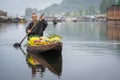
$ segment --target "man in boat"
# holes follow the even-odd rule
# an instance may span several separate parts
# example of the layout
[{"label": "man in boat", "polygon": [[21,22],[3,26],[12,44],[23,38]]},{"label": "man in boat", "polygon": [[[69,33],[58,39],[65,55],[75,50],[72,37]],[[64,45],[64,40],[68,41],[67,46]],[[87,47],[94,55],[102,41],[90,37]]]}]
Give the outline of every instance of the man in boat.
[{"label": "man in boat", "polygon": [[[26,29],[26,32],[30,34],[28,34],[28,38],[31,36],[43,36],[43,33],[47,26],[48,25],[47,20],[46,22],[43,15],[40,20],[39,22],[37,19],[37,15],[38,14],[34,13],[32,15],[32,23],[31,21]],[[32,31],[31,29],[36,22],[38,22],[34,28],[33,29]]]}]

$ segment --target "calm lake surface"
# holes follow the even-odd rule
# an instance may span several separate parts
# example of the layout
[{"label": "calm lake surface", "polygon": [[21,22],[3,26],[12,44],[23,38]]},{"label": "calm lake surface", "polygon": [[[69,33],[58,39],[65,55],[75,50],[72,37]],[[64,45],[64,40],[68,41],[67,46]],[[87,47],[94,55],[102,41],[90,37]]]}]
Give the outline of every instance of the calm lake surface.
[{"label": "calm lake surface", "polygon": [[[59,23],[55,26],[54,27],[52,23],[49,23],[49,24],[45,32],[44,31],[44,36],[47,36],[49,32],[50,33],[54,33],[58,34],[62,36],[63,48],[62,53],[58,53],[58,55],[60,54],[63,56],[56,56],[57,59],[55,59],[51,57],[48,59],[47,58],[48,62],[49,63],[43,64],[45,66],[33,67],[32,67],[28,64],[25,53],[28,53],[26,52],[26,48],[24,45],[26,44],[27,40],[25,40],[22,44],[22,50],[20,49],[15,49],[13,46],[14,43],[18,42],[18,43],[22,40],[26,33],[25,34],[25,29],[27,25],[28,24],[17,24],[13,23],[7,24],[0,24],[0,80],[120,80],[120,41],[116,40],[109,39],[106,28],[106,24],[105,24],[101,22],[75,22],[77,23],[69,22],[62,22],[64,23]],[[52,71],[53,68],[59,69],[58,72]],[[50,66],[54,63],[54,68],[52,65],[52,70],[49,66]],[[35,71],[37,72],[33,71],[36,70],[38,69],[41,71]],[[53,51],[52,53],[49,53],[52,55]],[[40,59],[43,60],[44,63],[44,59]],[[44,67],[44,69],[41,68]]]}]

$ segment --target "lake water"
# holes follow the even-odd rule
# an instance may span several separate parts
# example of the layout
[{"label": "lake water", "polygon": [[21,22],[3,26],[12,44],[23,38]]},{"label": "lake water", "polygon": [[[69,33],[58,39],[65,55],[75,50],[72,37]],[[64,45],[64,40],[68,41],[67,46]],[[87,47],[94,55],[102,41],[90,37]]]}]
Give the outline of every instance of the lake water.
[{"label": "lake water", "polygon": [[[62,36],[63,48],[62,53],[57,53],[57,57],[56,55],[48,57],[48,55],[45,55],[46,59],[38,57],[39,61],[40,61],[46,64],[42,64],[44,65],[38,67],[30,66],[27,61],[26,49],[25,45],[27,41],[26,39],[22,44],[22,50],[20,49],[15,49],[13,46],[14,43],[18,42],[18,43],[22,40],[26,33],[25,34],[25,29],[27,25],[28,24],[17,24],[13,23],[5,24],[0,23],[0,80],[120,80],[120,42],[119,40],[111,39],[109,34],[107,33],[106,24],[101,22],[75,22],[77,23],[69,22],[62,22],[64,23],[59,23],[55,26],[54,27],[52,23],[49,23],[49,24],[45,32],[44,31],[44,36],[47,36],[49,32],[50,33],[54,33],[58,34]],[[48,54],[54,55],[51,53],[55,53],[57,52],[52,52]],[[54,69],[59,69],[55,73]],[[58,55],[62,54],[59,57]]]}]

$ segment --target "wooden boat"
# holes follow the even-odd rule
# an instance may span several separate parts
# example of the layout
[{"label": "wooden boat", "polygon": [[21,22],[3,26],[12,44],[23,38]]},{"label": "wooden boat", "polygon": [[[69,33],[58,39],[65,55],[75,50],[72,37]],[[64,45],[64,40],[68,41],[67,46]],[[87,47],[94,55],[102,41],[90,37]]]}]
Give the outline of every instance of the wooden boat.
[{"label": "wooden boat", "polygon": [[62,42],[55,42],[57,43],[53,43],[45,45],[40,45],[32,46],[28,45],[27,48],[29,50],[33,52],[41,53],[51,50],[56,50],[61,52],[62,50]]}]

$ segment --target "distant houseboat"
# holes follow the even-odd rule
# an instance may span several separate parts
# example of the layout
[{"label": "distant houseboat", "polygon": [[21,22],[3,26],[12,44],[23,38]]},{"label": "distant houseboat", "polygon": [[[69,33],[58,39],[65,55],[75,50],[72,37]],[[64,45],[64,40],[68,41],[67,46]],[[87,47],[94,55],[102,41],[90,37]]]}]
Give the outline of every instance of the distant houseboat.
[{"label": "distant houseboat", "polygon": [[120,25],[120,5],[113,5],[107,9],[107,20],[110,26],[111,25]]},{"label": "distant houseboat", "polygon": [[7,19],[7,12],[5,12],[1,10],[0,11],[0,22],[4,22],[7,21],[8,17]]},{"label": "distant houseboat", "polygon": [[120,40],[120,5],[113,5],[107,9],[107,28],[106,29],[108,38],[111,39],[116,40]]}]

